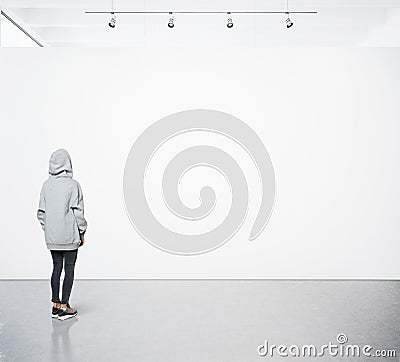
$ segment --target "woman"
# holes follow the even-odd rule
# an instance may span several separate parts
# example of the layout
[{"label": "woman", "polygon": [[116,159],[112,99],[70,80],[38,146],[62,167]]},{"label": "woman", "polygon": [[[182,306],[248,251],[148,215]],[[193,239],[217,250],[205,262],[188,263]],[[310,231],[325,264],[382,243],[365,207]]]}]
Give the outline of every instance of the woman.
[{"label": "woman", "polygon": [[[69,306],[69,300],[74,279],[74,270],[79,246],[84,245],[84,237],[87,227],[87,223],[84,217],[84,207],[82,191],[78,182],[73,179],[71,157],[65,149],[59,149],[51,155],[49,163],[49,177],[44,183],[42,187],[37,217],[44,231],[46,244],[51,253],[53,261],[53,270],[51,278],[52,302],[52,317],[64,320],[76,316],[77,310]],[[64,263],[65,275],[62,288],[62,299],[59,298],[60,278]]]}]

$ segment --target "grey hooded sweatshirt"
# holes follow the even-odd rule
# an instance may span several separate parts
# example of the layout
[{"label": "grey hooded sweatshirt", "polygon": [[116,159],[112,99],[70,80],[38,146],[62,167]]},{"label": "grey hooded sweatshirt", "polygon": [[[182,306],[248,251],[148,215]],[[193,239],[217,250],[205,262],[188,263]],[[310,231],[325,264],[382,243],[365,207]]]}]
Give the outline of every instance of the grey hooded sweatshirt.
[{"label": "grey hooded sweatshirt", "polygon": [[40,195],[40,199],[37,217],[44,231],[47,248],[51,250],[74,250],[78,248],[87,228],[87,223],[84,217],[84,207],[82,190],[78,182],[73,178],[71,159],[67,151],[63,149],[59,149],[51,155],[49,163],[49,177],[44,183]]}]

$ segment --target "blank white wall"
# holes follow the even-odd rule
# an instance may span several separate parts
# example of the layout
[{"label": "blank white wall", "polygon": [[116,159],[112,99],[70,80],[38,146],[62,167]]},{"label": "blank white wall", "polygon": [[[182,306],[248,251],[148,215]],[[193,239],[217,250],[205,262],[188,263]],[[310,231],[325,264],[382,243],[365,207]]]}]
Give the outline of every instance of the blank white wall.
[{"label": "blank white wall", "polygon": [[[42,182],[46,179],[48,157],[55,148],[64,147],[71,152],[75,175],[83,187],[89,224],[87,243],[79,252],[76,278],[398,278],[400,274],[399,252],[400,182],[399,164],[400,158],[399,131],[400,49],[346,49],[270,48],[264,50],[236,53],[227,51],[213,53],[140,51],[117,49],[39,49],[35,50],[11,49],[0,51],[2,75],[0,93],[1,126],[0,161],[2,169],[0,184],[2,206],[0,210],[1,230],[0,278],[49,278],[51,260],[35,215]],[[277,182],[277,194],[274,212],[266,229],[254,242],[247,241],[259,197],[251,165],[237,152],[253,188],[249,215],[238,234],[224,246],[211,253],[193,257],[176,256],[159,251],[142,240],[130,224],[124,208],[122,193],[123,166],[132,143],[150,124],[171,113],[193,108],[209,108],[228,112],[249,124],[262,138],[274,163]],[[176,147],[171,140],[170,153]]]}]

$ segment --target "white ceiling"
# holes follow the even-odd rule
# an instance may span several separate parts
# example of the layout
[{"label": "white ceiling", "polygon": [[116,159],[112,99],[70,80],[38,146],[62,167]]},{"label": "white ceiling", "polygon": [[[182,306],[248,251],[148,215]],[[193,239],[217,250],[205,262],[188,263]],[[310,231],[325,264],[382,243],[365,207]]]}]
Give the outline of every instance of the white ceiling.
[{"label": "white ceiling", "polygon": [[[290,29],[285,28],[283,14],[233,14],[234,26],[231,30],[226,27],[226,14],[175,14],[175,29],[167,28],[168,14],[118,14],[116,29],[108,28],[109,14],[85,14],[85,11],[111,11],[111,0],[2,0],[2,10],[45,46],[119,46],[150,47],[255,47],[288,45],[315,46],[400,46],[400,0],[289,0],[289,11],[318,11],[317,15],[303,14],[293,14],[294,26]],[[255,0],[201,0],[190,2],[186,0],[114,0],[114,11],[282,11],[286,10],[286,0],[271,0],[267,1]]]}]

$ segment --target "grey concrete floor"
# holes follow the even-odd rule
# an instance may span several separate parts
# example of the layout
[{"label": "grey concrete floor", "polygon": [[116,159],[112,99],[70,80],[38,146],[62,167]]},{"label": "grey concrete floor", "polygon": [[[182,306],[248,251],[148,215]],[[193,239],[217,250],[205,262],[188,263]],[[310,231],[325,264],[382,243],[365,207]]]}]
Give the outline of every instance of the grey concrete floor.
[{"label": "grey concrete floor", "polygon": [[[100,281],[79,280],[75,282],[70,303],[80,310],[77,317],[67,321],[52,320],[50,316],[50,290],[49,281],[4,281],[0,282],[0,361],[216,361],[242,361],[284,360],[398,361],[400,356],[400,282],[390,281],[170,281],[153,280],[125,281],[120,280]],[[256,348],[266,340],[271,344],[299,345],[312,344],[319,346],[330,342],[335,343],[338,333],[346,333],[349,344],[370,345],[377,349],[397,350],[397,358],[340,358],[327,355],[318,358],[260,357]]]}]

